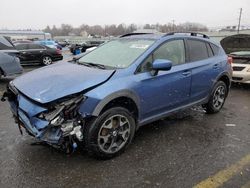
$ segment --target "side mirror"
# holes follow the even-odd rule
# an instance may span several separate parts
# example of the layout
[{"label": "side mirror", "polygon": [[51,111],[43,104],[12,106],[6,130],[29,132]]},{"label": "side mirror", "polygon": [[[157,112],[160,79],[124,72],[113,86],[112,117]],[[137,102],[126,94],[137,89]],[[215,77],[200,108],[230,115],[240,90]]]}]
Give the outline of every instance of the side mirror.
[{"label": "side mirror", "polygon": [[166,71],[171,69],[172,67],[172,61],[163,59],[158,59],[154,60],[152,64],[153,74],[154,76],[158,74],[158,71],[163,70],[161,71]]}]

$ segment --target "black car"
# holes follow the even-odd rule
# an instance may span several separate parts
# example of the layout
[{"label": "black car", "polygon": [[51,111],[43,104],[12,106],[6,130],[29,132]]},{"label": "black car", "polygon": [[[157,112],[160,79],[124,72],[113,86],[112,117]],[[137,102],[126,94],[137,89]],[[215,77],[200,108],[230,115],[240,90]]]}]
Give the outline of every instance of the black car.
[{"label": "black car", "polygon": [[21,63],[40,63],[45,65],[49,65],[54,61],[62,60],[63,58],[63,57],[60,50],[58,49],[49,48],[49,47],[37,44],[31,43],[18,43],[20,44],[15,44],[16,48],[20,52],[19,56]]},{"label": "black car", "polygon": [[69,48],[72,54],[76,55],[76,50],[79,49],[81,50],[81,53],[87,52],[85,51],[89,48],[96,47],[100,45],[106,41],[87,41],[81,44],[72,44]]}]

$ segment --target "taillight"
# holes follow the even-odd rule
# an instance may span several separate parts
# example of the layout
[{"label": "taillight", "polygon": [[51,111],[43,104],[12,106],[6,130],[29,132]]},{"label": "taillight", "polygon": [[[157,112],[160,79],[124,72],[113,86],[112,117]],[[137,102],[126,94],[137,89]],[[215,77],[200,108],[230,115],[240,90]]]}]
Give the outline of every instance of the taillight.
[{"label": "taillight", "polygon": [[56,49],[56,53],[59,54],[61,54],[61,50],[60,49]]},{"label": "taillight", "polygon": [[230,65],[233,63],[233,58],[230,56],[228,56],[227,61]]}]

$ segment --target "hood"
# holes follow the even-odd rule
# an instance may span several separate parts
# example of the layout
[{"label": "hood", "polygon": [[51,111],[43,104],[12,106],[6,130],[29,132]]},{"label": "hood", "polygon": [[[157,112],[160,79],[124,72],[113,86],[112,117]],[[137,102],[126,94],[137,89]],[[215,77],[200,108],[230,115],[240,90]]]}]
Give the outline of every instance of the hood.
[{"label": "hood", "polygon": [[221,40],[221,45],[227,54],[229,54],[233,52],[246,51],[250,51],[250,35],[246,34],[239,34],[235,35],[229,36]]},{"label": "hood", "polygon": [[104,82],[113,74],[114,70],[104,70],[95,68],[91,68],[81,65],[69,63],[65,62],[66,63],[59,63],[42,68],[36,70],[19,77],[13,81],[14,86],[22,93],[32,99],[40,103],[47,103],[63,97],[69,95],[77,93]]}]

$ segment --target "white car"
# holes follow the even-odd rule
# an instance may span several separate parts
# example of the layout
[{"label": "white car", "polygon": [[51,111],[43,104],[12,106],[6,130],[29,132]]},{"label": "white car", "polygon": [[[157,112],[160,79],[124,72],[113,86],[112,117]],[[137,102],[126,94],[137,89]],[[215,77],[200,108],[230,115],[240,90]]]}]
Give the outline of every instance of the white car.
[{"label": "white car", "polygon": [[87,47],[86,52],[88,52],[92,51],[98,47],[95,46],[93,47],[88,48]]},{"label": "white car", "polygon": [[238,51],[240,52],[236,52],[230,53],[230,55],[233,59],[232,65],[233,71],[233,75],[232,80],[233,82],[246,83],[250,84],[250,51]]}]

